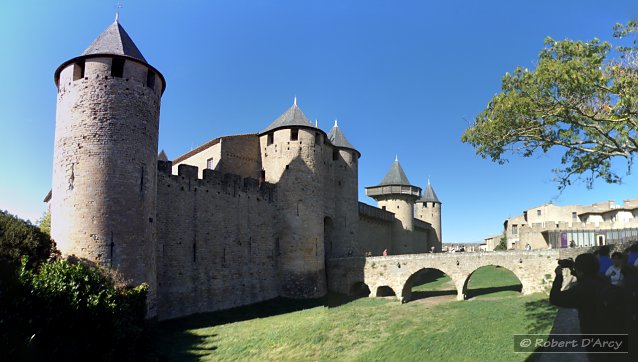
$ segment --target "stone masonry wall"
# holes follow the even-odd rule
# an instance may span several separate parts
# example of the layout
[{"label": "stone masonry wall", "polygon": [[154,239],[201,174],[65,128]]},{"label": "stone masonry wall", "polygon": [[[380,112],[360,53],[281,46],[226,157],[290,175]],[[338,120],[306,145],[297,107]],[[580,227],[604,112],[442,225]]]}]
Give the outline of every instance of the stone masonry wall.
[{"label": "stone masonry wall", "polygon": [[75,255],[106,266],[118,269],[125,278],[136,284],[147,282],[150,287],[148,297],[148,316],[154,317],[156,296],[155,223],[157,148],[161,90],[163,85],[157,74],[153,89],[146,85],[148,66],[129,59],[125,60],[122,77],[111,76],[112,57],[85,58],[83,77],[80,66],[72,63],[62,70],[59,77],[52,186],[51,215],[52,236],[63,255]]},{"label": "stone masonry wall", "polygon": [[179,175],[170,175],[170,162],[159,161],[157,208],[159,319],[174,318],[194,313],[226,309],[278,297],[279,287],[277,268],[278,242],[276,230],[274,201],[276,197],[274,188],[271,184],[261,183],[257,180],[204,169],[204,179],[197,179],[198,168],[185,165],[180,166]]}]

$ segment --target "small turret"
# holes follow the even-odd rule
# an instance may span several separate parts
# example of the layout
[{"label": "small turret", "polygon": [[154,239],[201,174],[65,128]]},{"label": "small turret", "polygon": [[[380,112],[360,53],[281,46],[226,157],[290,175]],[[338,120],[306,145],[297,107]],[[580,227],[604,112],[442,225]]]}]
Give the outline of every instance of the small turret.
[{"label": "small turret", "polygon": [[442,242],[441,215],[441,202],[437,196],[431,184],[429,179],[422,196],[417,201],[415,208],[415,214],[417,218],[431,224],[435,234],[429,240],[430,245],[435,247],[436,250],[440,250]]},{"label": "small turret", "polygon": [[327,257],[341,257],[353,255],[359,255],[363,252],[358,245],[359,216],[358,203],[358,160],[361,155],[346,138],[335,119],[334,127],[328,132],[328,139],[332,145],[332,161],[327,160],[325,164],[332,164],[334,179],[332,187],[334,198],[334,222],[332,222],[332,232],[325,236],[326,250]]},{"label": "small turret", "polygon": [[401,222],[403,229],[411,231],[414,230],[413,222],[415,201],[419,198],[421,192],[421,188],[411,185],[399,162],[397,157],[380,184],[370,187],[366,187],[366,195],[378,201],[378,207],[394,213],[396,218]]}]

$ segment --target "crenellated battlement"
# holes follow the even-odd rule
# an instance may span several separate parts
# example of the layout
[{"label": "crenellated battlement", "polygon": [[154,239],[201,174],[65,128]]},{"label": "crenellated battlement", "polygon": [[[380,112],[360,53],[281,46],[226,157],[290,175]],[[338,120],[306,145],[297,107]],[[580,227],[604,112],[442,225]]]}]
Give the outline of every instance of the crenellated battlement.
[{"label": "crenellated battlement", "polygon": [[276,185],[250,177],[244,177],[230,173],[223,173],[219,171],[208,169],[203,169],[203,178],[198,178],[199,168],[195,166],[179,164],[177,175],[172,174],[172,161],[160,161],[158,163],[158,187],[169,187],[178,186],[180,191],[202,191],[206,192],[215,191],[219,193],[222,192],[228,195],[237,196],[241,193],[250,194],[254,194],[271,204],[274,200]]}]

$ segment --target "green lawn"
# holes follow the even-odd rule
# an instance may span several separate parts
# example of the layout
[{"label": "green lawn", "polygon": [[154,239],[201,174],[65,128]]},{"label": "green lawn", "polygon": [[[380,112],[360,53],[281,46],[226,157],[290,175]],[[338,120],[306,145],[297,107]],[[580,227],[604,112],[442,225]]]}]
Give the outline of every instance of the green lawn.
[{"label": "green lawn", "polygon": [[[556,311],[548,304],[546,295],[537,294],[512,298],[475,299],[468,301],[452,301],[435,304],[412,303],[402,304],[392,299],[366,298],[350,301],[338,296],[331,296],[316,301],[296,301],[279,299],[223,312],[198,315],[159,324],[153,354],[161,360],[181,361],[200,360],[249,360],[298,361],[302,360],[417,361],[524,361],[528,355],[512,353],[514,333],[549,333]],[[445,288],[445,277],[435,279],[429,288]],[[500,277],[503,271],[485,272],[488,278]],[[477,288],[487,288],[479,282],[485,277],[475,273]]]}]

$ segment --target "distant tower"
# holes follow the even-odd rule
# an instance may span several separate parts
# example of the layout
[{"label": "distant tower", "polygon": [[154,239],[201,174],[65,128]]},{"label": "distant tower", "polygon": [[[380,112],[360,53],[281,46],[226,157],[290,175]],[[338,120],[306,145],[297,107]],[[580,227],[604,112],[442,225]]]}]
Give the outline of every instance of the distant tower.
[{"label": "distant tower", "polygon": [[441,203],[433,189],[429,180],[421,198],[418,199],[415,208],[415,213],[418,219],[425,221],[431,224],[435,233],[434,240],[430,239],[430,246],[435,246],[437,251],[441,251],[442,241],[441,214]]},{"label": "distant tower", "polygon": [[51,204],[51,235],[64,255],[74,255],[117,270],[134,283],[147,282],[150,286],[148,301],[148,317],[155,316],[156,282],[155,238],[156,192],[160,100],[165,87],[165,81],[161,73],[147,62],[129,36],[116,19],[81,55],[65,62],[56,70],[54,78],[58,89]]},{"label": "distant tower", "polygon": [[414,209],[415,201],[419,198],[421,190],[418,186],[411,185],[397,158],[391,166],[390,169],[378,186],[366,187],[366,195],[377,200],[379,207],[395,214],[395,216],[401,224],[403,230],[398,230],[393,233],[395,239],[394,244],[398,249],[391,252],[409,252],[412,250],[404,249],[404,241],[412,240],[412,236],[401,231],[414,231]]},{"label": "distant tower", "polygon": [[[324,197],[327,167],[324,163],[328,157],[332,157],[332,147],[324,147],[326,134],[311,123],[299,108],[295,99],[291,107],[259,134],[263,171],[265,181],[278,184],[276,202],[280,216],[279,221],[281,230],[276,248],[277,259],[280,276],[282,296],[296,298],[311,298],[323,296],[327,291],[325,267],[324,234]],[[326,154],[329,148],[330,155]]]},{"label": "distant tower", "polygon": [[334,176],[334,216],[335,220],[331,220],[332,224],[332,230],[331,235],[325,235],[327,257],[340,257],[358,254],[362,252],[357,245],[359,213],[358,200],[358,160],[361,155],[347,139],[336,122],[333,127],[328,133],[328,138],[333,147],[332,161]]}]

